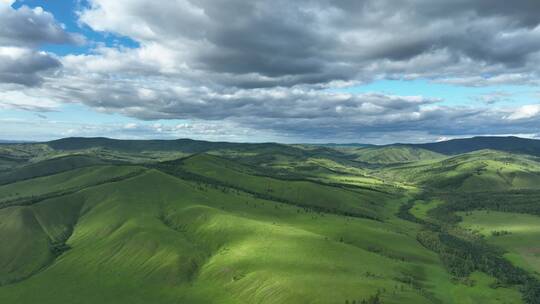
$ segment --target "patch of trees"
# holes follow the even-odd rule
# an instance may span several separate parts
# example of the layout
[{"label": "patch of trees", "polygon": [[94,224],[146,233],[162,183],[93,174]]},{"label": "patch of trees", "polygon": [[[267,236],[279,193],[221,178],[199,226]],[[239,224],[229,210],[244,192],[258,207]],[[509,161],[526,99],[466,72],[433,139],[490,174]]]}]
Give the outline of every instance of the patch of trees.
[{"label": "patch of trees", "polygon": [[[437,253],[448,272],[461,281],[465,281],[472,272],[478,271],[483,272],[497,279],[497,284],[502,286],[519,285],[525,302],[529,304],[540,304],[540,281],[521,268],[515,266],[503,257],[501,251],[478,240],[473,241],[460,238],[448,232],[450,227],[455,228],[455,224],[462,220],[454,213],[457,211],[469,211],[481,209],[540,214],[540,206],[537,202],[540,198],[540,191],[511,191],[502,193],[450,193],[437,195],[447,203],[438,206],[430,212],[436,222],[427,222],[417,218],[409,212],[414,205],[416,199],[426,198],[430,194],[425,194],[421,197],[409,201],[401,206],[397,214],[402,219],[421,224],[423,228],[417,235],[418,242],[428,249]],[[494,236],[507,235],[509,231],[495,231]]]},{"label": "patch of trees", "polygon": [[407,202],[401,205],[396,214],[396,216],[404,220],[417,223],[419,224],[423,224],[426,223],[422,220],[416,217],[410,213],[410,209],[414,206],[416,199],[412,199]]},{"label": "patch of trees", "polygon": [[49,248],[51,252],[55,257],[59,256],[70,249],[71,249],[71,247],[63,241],[59,241],[61,242],[52,242],[49,244]]},{"label": "patch of trees", "polygon": [[46,193],[41,195],[34,195],[27,197],[22,197],[14,199],[4,201],[0,202],[0,209],[15,206],[27,206],[35,204],[45,200],[51,199],[71,194],[78,192],[87,188],[94,187],[108,183],[117,182],[131,178],[139,175],[145,170],[138,170],[121,176],[117,176],[112,178],[100,181],[90,184],[78,187]]},{"label": "patch of trees", "polygon": [[376,291],[378,292],[374,295],[372,295],[366,299],[356,300],[346,300],[345,303],[348,304],[382,304],[381,293],[380,291]]},{"label": "patch of trees", "polygon": [[446,202],[433,210],[433,214],[438,220],[450,223],[456,223],[462,220],[460,217],[452,214],[458,211],[489,210],[505,212],[510,212],[540,215],[540,191],[536,190],[513,190],[515,191],[495,192],[456,193],[446,193],[436,194]]},{"label": "patch of trees", "polygon": [[479,242],[473,242],[461,239],[446,232],[436,232],[424,230],[417,234],[417,240],[425,247],[439,254],[443,262],[450,273],[457,277],[466,277],[475,271],[479,271],[484,272],[497,278],[501,283],[509,285],[520,284],[525,282],[528,275],[525,271],[515,267],[508,261],[500,256],[500,252]]},{"label": "patch of trees", "polygon": [[364,218],[378,221],[382,221],[382,219],[374,213],[367,210],[361,212],[357,210],[345,210],[335,207],[328,207],[304,204],[299,202],[289,200],[273,195],[273,189],[269,188],[263,192],[259,192],[233,184],[224,182],[188,171],[184,169],[176,162],[156,164],[153,168],[154,168],[171,175],[179,177],[183,179],[192,181],[196,183],[201,187],[201,184],[205,184],[215,189],[218,189],[225,193],[231,189],[247,193],[258,199],[273,201],[295,206],[316,213],[327,213],[358,218]]},{"label": "patch of trees", "polygon": [[429,229],[425,229],[417,234],[417,240],[425,247],[437,253],[444,265],[451,274],[460,279],[466,279],[472,272],[477,271],[483,272],[498,279],[498,284],[505,286],[516,285],[520,285],[524,300],[529,304],[536,304],[540,303],[540,282],[524,270],[515,266],[506,259],[502,257],[501,252],[492,247],[486,245],[481,242],[474,242],[462,239],[450,234],[443,230],[438,232]]},{"label": "patch of trees", "polygon": [[504,230],[500,230],[502,231],[493,231],[492,230],[491,235],[495,237],[508,235],[512,233],[511,232]]}]

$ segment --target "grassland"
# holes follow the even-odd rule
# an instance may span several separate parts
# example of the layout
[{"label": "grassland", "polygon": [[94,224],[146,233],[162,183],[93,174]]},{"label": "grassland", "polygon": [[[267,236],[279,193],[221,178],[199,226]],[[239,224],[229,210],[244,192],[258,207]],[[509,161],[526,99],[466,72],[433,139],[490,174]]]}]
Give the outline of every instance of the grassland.
[{"label": "grassland", "polygon": [[436,208],[440,205],[444,203],[443,201],[435,199],[427,201],[420,200],[415,202],[413,206],[410,210],[411,214],[420,220],[429,221],[430,218],[429,213],[432,210]]},{"label": "grassland", "polygon": [[[137,142],[120,149],[118,143],[100,139],[88,144],[79,138],[74,142],[61,141],[50,145],[7,147],[6,154],[19,159],[5,164],[5,183],[0,186],[0,239],[5,246],[0,246],[0,303],[363,303],[532,303],[521,281],[506,283],[495,273],[479,269],[457,276],[447,264],[448,258],[419,240],[422,235],[447,232],[466,241],[471,238],[505,250],[504,257],[531,273],[538,270],[531,256],[522,256],[524,246],[536,241],[537,218],[532,215],[477,211],[448,209],[451,214],[463,215],[464,221],[456,225],[440,221],[437,214],[450,203],[442,194],[475,192],[471,185],[489,184],[491,171],[501,180],[514,176],[501,190],[536,189],[536,164],[533,158],[482,151],[461,156],[445,156],[421,152],[414,161],[409,154],[364,166],[354,153],[321,148],[274,145],[240,146],[220,143],[209,148],[191,141],[185,149],[159,141],[148,146],[156,150],[138,151],[144,144]],[[439,187],[456,172],[476,172],[478,163],[487,163],[480,175],[449,186]],[[496,237],[491,234],[503,222],[510,234]],[[520,223],[529,228],[518,230]]]},{"label": "grassland", "polygon": [[540,217],[532,215],[492,211],[472,211],[474,212],[458,213],[463,219],[461,226],[473,232],[482,235],[489,243],[506,250],[505,256],[517,265],[537,274],[540,274]]},{"label": "grassland", "polygon": [[361,162],[372,164],[392,164],[416,162],[422,160],[427,160],[440,159],[445,157],[445,155],[419,148],[403,146],[390,146],[386,147],[369,147],[352,150],[347,150],[351,153],[355,155],[355,160]]},{"label": "grassland", "polygon": [[388,168],[379,172],[380,178],[403,181],[442,191],[476,192],[477,191],[499,191],[521,189],[540,189],[540,164],[533,157],[517,155],[496,151],[482,150],[476,152],[445,158],[441,160],[425,160],[415,163]]}]

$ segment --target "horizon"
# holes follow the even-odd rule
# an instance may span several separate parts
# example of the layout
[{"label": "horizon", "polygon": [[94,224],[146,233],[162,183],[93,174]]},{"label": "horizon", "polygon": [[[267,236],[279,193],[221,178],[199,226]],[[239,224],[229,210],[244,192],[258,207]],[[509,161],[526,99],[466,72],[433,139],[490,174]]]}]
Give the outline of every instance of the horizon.
[{"label": "horizon", "polygon": [[238,142],[321,143],[357,143],[383,145],[400,142],[421,143],[476,136],[513,136],[540,139],[540,13],[540,2],[531,0],[485,2],[481,0],[461,2],[409,0],[398,4],[389,0],[354,2],[300,1],[296,2],[234,1],[219,3],[197,0],[152,3],[142,0],[70,0],[61,2],[40,0],[0,0],[0,59],[0,138],[15,141],[43,141],[71,136],[102,137],[129,139],[169,139],[187,137],[198,140]]},{"label": "horizon", "polygon": [[54,139],[41,141],[19,140],[8,140],[0,138],[0,144],[35,144],[52,142],[61,140],[76,139],[103,139],[123,141],[167,141],[186,140],[206,142],[221,143],[255,144],[271,144],[294,145],[332,145],[341,146],[354,145],[377,146],[382,147],[382,146],[405,145],[417,145],[439,143],[457,140],[462,140],[484,138],[511,138],[529,140],[540,140],[536,138],[530,138],[511,135],[490,136],[480,135],[479,136],[463,137],[459,137],[437,141],[415,142],[396,142],[385,144],[373,144],[357,142],[345,142],[341,143],[333,142],[295,142],[289,143],[269,141],[254,142],[246,141],[219,141],[196,139],[184,137],[185,138],[171,138],[167,139],[153,138],[140,139],[122,138],[117,138],[98,136],[92,136],[88,137],[80,136],[63,137]]}]

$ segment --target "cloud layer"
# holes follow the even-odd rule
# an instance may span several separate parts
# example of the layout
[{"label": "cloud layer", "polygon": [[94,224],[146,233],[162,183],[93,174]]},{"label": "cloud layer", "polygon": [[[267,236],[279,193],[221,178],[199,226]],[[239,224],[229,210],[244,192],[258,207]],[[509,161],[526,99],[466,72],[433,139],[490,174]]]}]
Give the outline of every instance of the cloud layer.
[{"label": "cloud layer", "polygon": [[177,0],[158,5],[142,0],[119,1],[91,0],[91,7],[83,12],[81,20],[96,30],[112,32],[131,37],[149,48],[158,45],[168,50],[177,65],[236,78],[233,84],[241,86],[288,85],[321,83],[325,84],[332,81],[371,79],[377,76],[451,78],[477,75],[481,72],[497,75],[502,74],[517,73],[536,78],[540,47],[539,4],[533,0],[503,1],[438,1],[412,0],[396,2],[390,0],[352,1],[301,0],[292,2],[283,0],[273,1],[200,1]]},{"label": "cloud layer", "polygon": [[[353,141],[383,137],[390,133],[430,136],[525,133],[540,126],[538,105],[498,106],[494,104],[508,97],[500,92],[485,95],[469,106],[453,106],[438,99],[419,96],[397,96],[380,93],[353,94],[340,92],[337,88],[361,84],[382,79],[422,79],[459,86],[514,85],[538,86],[540,59],[540,2],[533,0],[502,1],[462,0],[453,1],[413,0],[351,0],[245,1],[173,0],[156,3],[144,0],[89,0],[89,5],[79,12],[80,24],[102,33],[129,37],[138,43],[138,47],[98,46],[88,53],[58,56],[38,51],[39,46],[45,44],[83,43],[84,38],[65,31],[50,12],[24,7],[17,9],[0,3],[0,88],[6,96],[14,96],[13,91],[33,97],[40,96],[55,103],[82,103],[98,111],[119,113],[145,121],[160,119],[181,119],[213,124],[220,123],[231,128],[307,140],[341,139]],[[20,102],[20,106],[29,107],[28,103]]]}]

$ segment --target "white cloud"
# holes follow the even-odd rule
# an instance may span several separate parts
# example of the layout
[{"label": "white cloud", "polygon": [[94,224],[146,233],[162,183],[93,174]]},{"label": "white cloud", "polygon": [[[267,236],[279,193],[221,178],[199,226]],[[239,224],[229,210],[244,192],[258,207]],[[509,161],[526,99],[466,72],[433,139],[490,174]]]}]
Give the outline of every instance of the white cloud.
[{"label": "white cloud", "polygon": [[507,117],[507,119],[512,120],[519,120],[532,118],[537,116],[540,115],[540,104],[537,104],[533,105],[525,105],[518,108],[511,114]]},{"label": "white cloud", "polygon": [[139,126],[135,123],[128,123],[124,125],[123,128],[126,129],[135,129]]},{"label": "white cloud", "polygon": [[482,102],[486,104],[493,104],[505,101],[510,101],[511,99],[512,94],[502,91],[494,91],[485,94],[481,94],[481,95],[475,97],[474,100]]},{"label": "white cloud", "polygon": [[[129,37],[138,43],[134,48],[100,45],[86,54],[72,54],[60,57],[37,51],[39,45],[45,43],[79,43],[78,37],[66,32],[50,13],[40,9],[1,7],[0,13],[0,75],[4,99],[0,101],[0,106],[40,111],[55,109],[62,103],[82,103],[102,113],[117,113],[138,119],[141,123],[122,124],[100,132],[110,134],[173,136],[232,136],[251,132],[258,135],[286,134],[292,138],[390,138],[389,133],[416,135],[423,138],[454,137],[460,134],[478,134],[495,130],[501,133],[522,132],[536,125],[526,119],[539,115],[535,106],[499,109],[486,105],[505,98],[502,94],[479,97],[486,103],[469,107],[443,106],[441,99],[418,96],[397,96],[379,93],[348,94],[331,92],[326,89],[366,83],[378,79],[427,79],[462,86],[478,86],[512,84],[538,84],[540,57],[540,2],[526,0],[513,3],[498,1],[488,4],[481,0],[461,1],[387,0],[347,1],[306,0],[290,1],[232,0],[228,1],[182,0],[151,2],[144,0],[89,0],[90,5],[79,12],[80,22],[98,31]],[[150,120],[174,120],[174,127],[164,124],[154,125]],[[65,128],[88,134],[100,129]]]},{"label": "white cloud", "polygon": [[19,109],[23,110],[44,112],[45,111],[53,111],[58,108],[61,104],[53,99],[45,97],[39,95],[29,95],[28,92],[14,91],[5,91],[0,89],[0,109]]},{"label": "white cloud", "polygon": [[10,6],[16,1],[14,0],[0,0],[0,5],[5,5]]}]

